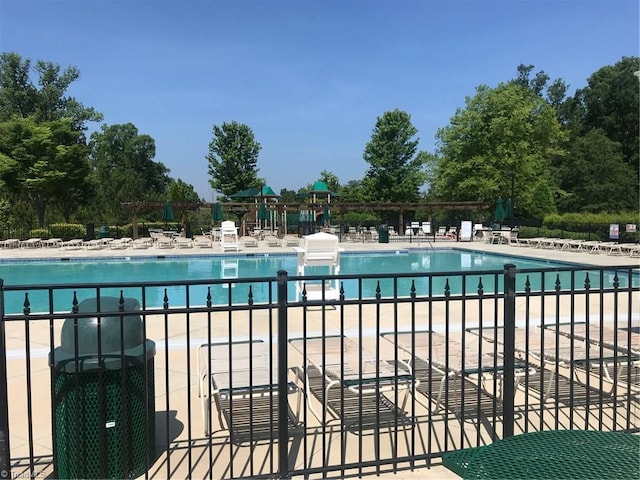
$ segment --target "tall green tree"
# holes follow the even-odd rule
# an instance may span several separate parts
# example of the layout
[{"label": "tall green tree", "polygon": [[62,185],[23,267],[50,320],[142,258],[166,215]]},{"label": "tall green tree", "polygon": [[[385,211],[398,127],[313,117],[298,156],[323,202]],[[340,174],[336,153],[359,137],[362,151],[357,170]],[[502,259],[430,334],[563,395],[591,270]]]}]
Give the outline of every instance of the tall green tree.
[{"label": "tall green tree", "polygon": [[425,162],[426,158],[424,152],[417,152],[419,140],[416,136],[418,132],[411,122],[410,115],[403,111],[397,109],[385,113],[377,119],[371,138],[365,147],[363,158],[370,166],[363,179],[363,183],[368,199],[376,201],[389,202],[415,202],[419,197],[419,189],[426,182]]},{"label": "tall green tree", "polygon": [[610,140],[619,144],[626,163],[638,174],[640,173],[639,163],[640,151],[639,147],[640,137],[640,92],[638,79],[633,73],[640,70],[640,57],[624,57],[613,65],[603,67],[591,75],[587,81],[587,87],[576,92],[576,98],[581,103],[584,113],[582,124],[584,132],[597,128],[602,129]]},{"label": "tall green tree", "polygon": [[557,171],[560,180],[561,194],[557,201],[559,213],[572,212],[616,212],[638,210],[638,189],[635,172],[625,161],[619,144],[610,140],[601,129],[592,129],[584,135],[578,136],[570,142],[567,154]]},{"label": "tall green tree", "polygon": [[71,119],[66,118],[42,123],[36,122],[33,117],[22,118],[15,116],[11,120],[0,122],[0,178],[5,188],[14,200],[26,199],[36,213],[38,225],[44,227],[47,207],[51,204],[59,205],[67,218],[88,187],[88,171],[87,154],[82,132],[76,130]]},{"label": "tall green tree", "polygon": [[[0,121],[8,120],[13,116],[18,116],[22,118],[32,117],[38,122],[45,122],[67,118],[72,120],[74,130],[86,131],[86,123],[90,121],[101,121],[104,116],[91,107],[86,107],[75,98],[67,95],[68,90],[72,83],[80,78],[80,71],[75,67],[71,66],[63,69],[57,64],[40,60],[32,67],[31,59],[23,59],[19,54],[11,52],[0,53]],[[35,72],[36,78],[32,79],[30,75],[31,71]]]},{"label": "tall green tree", "polygon": [[436,135],[438,142],[438,153],[433,158],[431,174],[431,186],[434,194],[439,200],[482,201],[492,204],[498,196],[510,197],[512,181],[515,188],[514,206],[517,215],[538,218],[555,211],[555,197],[558,190],[551,168],[553,159],[564,154],[564,146],[567,136],[558,120],[556,111],[542,98],[531,89],[509,81],[494,88],[478,86],[474,97],[466,97],[466,109],[458,109],[449,126],[439,129]]},{"label": "tall green tree", "polygon": [[161,199],[170,182],[169,171],[163,163],[155,161],[155,141],[150,135],[139,134],[137,128],[131,123],[126,124],[103,125],[100,131],[92,134],[89,142],[91,166],[97,182],[97,200],[108,217],[103,220],[126,220],[130,212],[122,209],[122,203]]},{"label": "tall green tree", "polygon": [[209,145],[209,152],[206,157],[209,163],[208,172],[211,177],[209,183],[213,189],[227,196],[249,188],[260,188],[263,182],[258,176],[257,162],[261,146],[256,140],[250,127],[232,120],[230,123],[224,122],[221,126],[213,125],[213,138]]}]

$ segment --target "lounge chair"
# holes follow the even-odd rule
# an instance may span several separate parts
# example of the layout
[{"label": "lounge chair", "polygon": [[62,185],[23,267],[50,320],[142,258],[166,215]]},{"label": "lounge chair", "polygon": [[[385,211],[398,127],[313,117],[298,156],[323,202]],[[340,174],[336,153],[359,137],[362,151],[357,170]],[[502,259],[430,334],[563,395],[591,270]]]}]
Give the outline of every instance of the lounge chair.
[{"label": "lounge chair", "polygon": [[72,239],[62,243],[61,248],[65,250],[77,250],[81,249],[84,243],[84,239]]},{"label": "lounge chair", "polygon": [[595,346],[593,354],[597,356],[600,351],[598,347],[602,344],[605,348],[602,355],[610,355],[609,350],[619,351],[619,355],[609,356],[602,363],[601,370],[607,381],[613,384],[624,382],[629,376],[631,380],[630,387],[636,391],[640,391],[640,326],[633,326],[629,329],[626,325],[615,329],[611,326],[597,323],[576,322],[572,323],[548,324],[543,327],[552,332],[557,332],[570,339],[575,339],[579,341],[586,341]]},{"label": "lounge chair", "polygon": [[[199,345],[197,355],[198,391],[201,402],[205,435],[210,435],[211,417],[211,401],[215,403],[221,428],[230,429],[232,443],[254,442],[262,440],[271,441],[278,439],[278,363],[277,348],[260,340],[212,343]],[[301,431],[300,411],[302,399],[292,371],[288,370],[291,377],[287,390],[290,397],[294,397],[294,409],[289,403],[287,412],[290,437]]]},{"label": "lounge chair", "polygon": [[178,248],[193,248],[193,242],[191,238],[180,237],[176,237],[174,241],[174,245]]},{"label": "lounge chair", "polygon": [[134,249],[145,249],[150,248],[153,244],[153,240],[149,237],[141,237],[143,238],[138,238],[134,240],[130,243],[131,248]]},{"label": "lounge chair", "polygon": [[101,249],[105,246],[104,245],[100,239],[94,239],[86,241],[83,244],[83,248],[86,250],[96,250]]},{"label": "lounge chair", "polygon": [[220,234],[221,248],[223,253],[227,251],[232,251],[239,252],[239,243],[237,227],[233,221],[223,221],[221,224]]},{"label": "lounge chair", "polygon": [[123,238],[115,239],[109,243],[109,248],[112,249],[126,249],[130,247],[133,241],[133,239],[129,237],[121,237]]},{"label": "lounge chair", "polygon": [[193,242],[196,247],[201,248],[212,248],[213,244],[211,236],[207,235],[198,235],[193,238]]},{"label": "lounge chair", "polygon": [[[409,366],[404,364],[395,365],[393,361],[378,358],[354,340],[340,335],[299,338],[289,340],[290,345],[303,355],[304,363],[299,370],[299,374],[303,380],[309,409],[319,421],[323,422],[329,416],[329,420],[340,421],[344,428],[354,431],[359,431],[387,426],[407,425],[411,423],[411,419],[407,417],[404,409],[414,381]],[[383,393],[396,391],[403,392],[400,405],[394,403]],[[323,412],[316,412],[311,399],[312,394],[323,405]]]},{"label": "lounge chair", "polygon": [[256,238],[252,236],[247,236],[243,237],[243,243],[244,247],[258,247],[258,242]]},{"label": "lounge chair", "polygon": [[50,238],[42,241],[42,246],[45,247],[60,247],[64,241],[60,238]]},{"label": "lounge chair", "polygon": [[[469,402],[463,412],[474,417],[479,409],[487,414],[500,413],[502,409],[502,371],[504,367],[502,358],[493,356],[490,350],[481,351],[477,336],[467,335],[464,346],[457,340],[432,331],[418,331],[414,332],[397,332],[382,333],[381,337],[387,340],[409,356],[414,367],[414,373],[419,382],[418,391],[435,402],[434,414],[445,406],[456,413],[462,412],[464,403]],[[500,395],[495,395],[489,391],[487,379],[496,378],[500,380],[498,387]],[[518,364],[516,372],[516,388],[524,375],[525,365]]]},{"label": "lounge chair", "polygon": [[283,240],[283,245],[286,247],[294,247],[299,245],[299,240],[298,236],[286,235]]},{"label": "lounge chair", "polygon": [[159,249],[166,249],[173,248],[175,244],[174,240],[171,238],[163,235],[162,237],[158,236],[155,241],[155,247]]},{"label": "lounge chair", "polygon": [[282,245],[282,241],[275,236],[273,235],[267,235],[266,237],[265,235],[265,240],[268,246],[271,247],[278,247]]},{"label": "lounge chair", "polygon": [[[595,399],[601,396],[606,397],[606,393],[590,385],[582,383],[579,379],[577,370],[589,371],[593,365],[610,364],[605,358],[614,358],[615,354],[611,350],[606,348],[601,351],[595,348],[590,348],[587,343],[555,334],[536,327],[528,330],[521,328],[515,328],[515,350],[528,366],[532,366],[531,362],[535,360],[540,366],[534,374],[525,376],[528,388],[538,394],[542,403],[551,398],[557,402],[575,404],[582,400]],[[503,327],[493,327],[485,326],[481,331],[477,328],[467,328],[468,333],[481,335],[484,340],[493,343],[497,343],[500,347],[497,355],[503,356]],[[573,371],[573,379],[567,378],[559,374],[557,367],[570,367]]]},{"label": "lounge chair", "polygon": [[20,240],[16,238],[11,238],[0,242],[0,247],[3,248],[19,248],[20,244]]},{"label": "lounge chair", "polygon": [[41,238],[29,238],[29,239],[21,241],[20,243],[20,247],[23,248],[37,248],[41,246],[41,242],[42,242]]}]

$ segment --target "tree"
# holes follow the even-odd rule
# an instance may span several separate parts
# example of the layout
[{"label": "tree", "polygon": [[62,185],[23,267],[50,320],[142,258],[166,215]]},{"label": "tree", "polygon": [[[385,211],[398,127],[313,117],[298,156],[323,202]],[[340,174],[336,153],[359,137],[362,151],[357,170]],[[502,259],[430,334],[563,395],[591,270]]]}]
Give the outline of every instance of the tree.
[{"label": "tree", "polygon": [[33,117],[21,118],[17,116],[10,120],[0,123],[0,177],[7,191],[16,199],[25,198],[36,212],[39,227],[44,227],[46,209],[50,203],[56,203],[61,206],[63,211],[68,213],[87,187],[88,170],[87,155],[82,133],[74,128],[71,119],[62,119],[38,124]]},{"label": "tree", "polygon": [[181,205],[178,210],[181,218],[182,231],[185,232],[186,230],[187,217],[189,209],[186,204],[189,203],[196,205],[200,204],[201,200],[198,195],[193,185],[187,183],[180,179],[175,180],[171,180],[167,189],[167,199],[171,202],[177,202]]},{"label": "tree", "polygon": [[260,188],[262,183],[258,176],[257,159],[262,146],[255,139],[252,130],[246,125],[233,121],[230,123],[224,122],[221,126],[213,125],[213,138],[209,145],[209,152],[206,158],[209,163],[208,172],[211,177],[209,183],[213,189],[227,196],[249,188]]},{"label": "tree", "polygon": [[45,122],[67,118],[71,119],[75,130],[85,131],[87,121],[101,121],[103,117],[91,107],[86,107],[73,97],[66,96],[67,91],[71,84],[81,76],[78,69],[74,67],[68,67],[62,71],[60,66],[51,62],[37,61],[34,70],[37,74],[37,80],[35,84],[30,78],[31,60],[27,59],[23,60],[21,56],[15,53],[8,52],[0,54],[0,121],[7,120],[15,115],[23,118],[32,117],[38,122]]},{"label": "tree", "polygon": [[103,125],[100,132],[94,132],[91,136],[89,144],[91,165],[97,182],[97,200],[106,214],[117,220],[126,218],[127,213],[122,208],[122,203],[160,199],[165,192],[170,180],[166,166],[153,160],[155,156],[155,141],[149,135],[139,134],[137,128],[131,123],[125,124]]},{"label": "tree", "polygon": [[423,151],[416,154],[419,139],[413,139],[418,131],[411,123],[409,114],[397,109],[385,113],[377,119],[371,138],[365,147],[363,158],[370,166],[363,179],[363,184],[369,199],[386,202],[415,202],[419,197],[419,188],[426,182],[426,174],[424,170],[425,160]]},{"label": "tree", "polygon": [[592,212],[637,210],[638,202],[638,194],[634,171],[626,163],[619,144],[610,140],[602,130],[594,129],[574,139],[571,143],[566,156],[559,169],[560,186],[563,193],[558,200],[557,204],[560,212]]},{"label": "tree", "polygon": [[437,156],[432,158],[431,178],[433,192],[439,200],[495,202],[498,196],[509,197],[512,181],[515,188],[514,206],[519,215],[538,218],[555,210],[554,200],[558,189],[552,174],[552,161],[564,153],[563,146],[567,138],[553,108],[531,89],[509,81],[493,89],[486,86],[477,87],[476,96],[466,98],[466,109],[458,109],[449,126],[439,129],[436,135],[439,143]]},{"label": "tree", "polygon": [[633,74],[640,69],[640,57],[625,57],[612,66],[606,66],[600,69],[589,77],[587,87],[575,93],[584,110],[582,126],[585,132],[595,128],[602,129],[609,139],[619,144],[626,163],[636,172],[636,177],[639,173],[640,112],[638,106],[640,102],[640,94],[638,86],[638,78]]},{"label": "tree", "polygon": [[320,174],[318,181],[323,182],[327,185],[328,189],[332,192],[336,192],[339,190],[340,186],[339,178],[331,172],[324,169]]}]

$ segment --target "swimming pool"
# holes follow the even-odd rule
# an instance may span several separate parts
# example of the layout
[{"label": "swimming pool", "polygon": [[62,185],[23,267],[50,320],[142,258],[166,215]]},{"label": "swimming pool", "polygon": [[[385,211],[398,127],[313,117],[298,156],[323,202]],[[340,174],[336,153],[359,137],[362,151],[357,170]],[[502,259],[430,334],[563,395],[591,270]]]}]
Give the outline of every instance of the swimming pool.
[{"label": "swimming pool", "polygon": [[[279,270],[286,270],[291,277],[296,274],[296,254],[254,254],[250,255],[164,256],[160,257],[123,257],[104,259],[81,259],[17,261],[6,260],[0,262],[0,276],[7,285],[31,285],[141,282],[158,281],[179,283],[194,280],[225,279],[231,281],[238,278],[275,277]],[[393,295],[393,280],[381,278],[390,274],[437,272],[462,272],[467,273],[503,269],[505,264],[513,263],[520,269],[537,269],[553,267],[566,267],[570,264],[479,252],[450,249],[420,250],[415,249],[385,252],[343,253],[341,257],[341,274],[349,275],[364,274],[381,274],[380,286],[384,295]],[[234,303],[247,303],[248,284],[216,285],[212,290],[212,296],[227,301],[230,293]],[[454,275],[436,277],[431,280],[431,294],[442,296],[447,280],[452,293],[459,293],[462,287],[460,276]],[[407,296],[414,280],[418,295],[428,294],[429,286],[427,277],[407,278],[398,281],[399,296]],[[482,279],[485,293],[492,293],[494,289],[493,276],[478,275],[467,276],[466,293],[477,293],[478,282]],[[16,313],[22,310],[25,295],[14,292],[5,292],[5,313]],[[47,311],[48,301],[44,292],[35,292],[29,296],[32,311]],[[207,286],[196,286],[189,290],[194,305],[205,305]],[[253,285],[252,292],[255,302],[265,302],[268,298],[267,284]],[[372,298],[379,281],[371,279],[363,282],[363,297]],[[344,280],[346,298],[357,298],[357,280]],[[159,288],[146,299],[153,306],[161,306],[165,289]],[[185,286],[171,286],[168,290],[170,299],[185,298]],[[550,289],[557,276],[551,271],[544,282]],[[318,275],[326,273],[322,268],[306,270],[307,275]],[[70,298],[72,292],[61,290],[55,294],[61,298]],[[517,288],[523,289],[526,278],[518,278]],[[597,288],[598,276],[593,274],[592,286]],[[102,293],[119,295],[119,289]],[[290,300],[295,300],[295,289],[291,289]],[[539,286],[533,278],[532,289],[536,290]]]}]

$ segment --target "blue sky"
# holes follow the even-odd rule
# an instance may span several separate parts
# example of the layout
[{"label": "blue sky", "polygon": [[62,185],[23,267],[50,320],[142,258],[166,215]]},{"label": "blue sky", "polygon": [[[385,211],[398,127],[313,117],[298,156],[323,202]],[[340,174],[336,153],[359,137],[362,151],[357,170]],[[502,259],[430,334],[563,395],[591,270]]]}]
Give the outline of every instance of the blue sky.
[{"label": "blue sky", "polygon": [[434,151],[436,130],[448,125],[457,108],[464,108],[466,96],[473,96],[478,85],[495,86],[516,76],[518,64],[528,64],[570,84],[570,94],[585,86],[589,76],[603,66],[612,65],[625,56],[639,56],[639,9],[637,0],[413,0],[310,1],[300,0],[223,1],[209,0],[87,0],[65,1],[0,0],[0,51],[12,51],[35,61],[40,59],[80,69],[81,76],[68,92],[84,104],[103,113],[105,124],[134,123],[141,134],[151,135],[156,141],[156,158],[171,170],[170,175],[193,185],[205,201],[213,201],[215,193],[209,188],[206,156],[213,126],[236,120],[249,126],[262,147],[258,163],[259,173],[277,193],[283,188],[296,190],[316,181],[324,169],[336,174],[341,183],[362,178],[369,166],[361,157],[378,117],[396,107],[409,113],[418,133],[420,150]]}]

